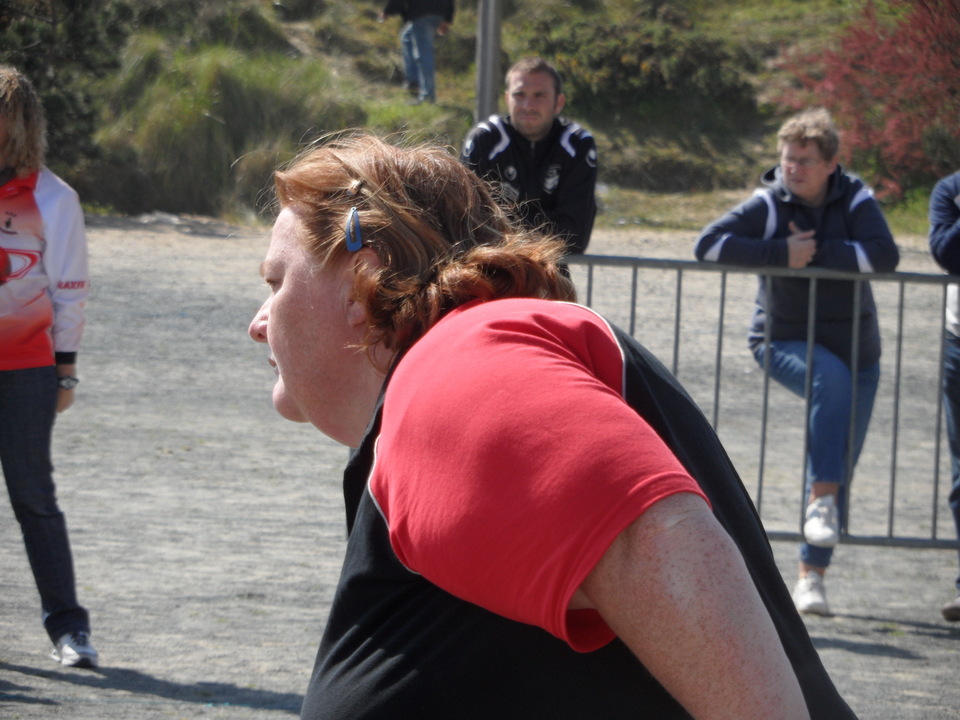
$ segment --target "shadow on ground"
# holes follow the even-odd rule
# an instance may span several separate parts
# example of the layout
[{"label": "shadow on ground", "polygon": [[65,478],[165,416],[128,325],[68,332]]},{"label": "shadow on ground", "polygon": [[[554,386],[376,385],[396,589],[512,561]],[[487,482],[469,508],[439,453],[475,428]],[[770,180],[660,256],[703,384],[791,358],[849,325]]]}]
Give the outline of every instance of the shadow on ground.
[{"label": "shadow on ground", "polygon": [[[303,699],[302,695],[238,687],[234,684],[211,682],[200,682],[189,684],[168,681],[138,671],[119,668],[101,668],[84,672],[49,670],[4,662],[0,662],[0,671],[22,676],[28,681],[31,677],[101,690],[111,690],[209,706],[230,706],[264,710],[285,711],[298,715]],[[21,684],[0,679],[0,701],[38,705],[59,705],[55,699],[32,697],[30,683]]]}]

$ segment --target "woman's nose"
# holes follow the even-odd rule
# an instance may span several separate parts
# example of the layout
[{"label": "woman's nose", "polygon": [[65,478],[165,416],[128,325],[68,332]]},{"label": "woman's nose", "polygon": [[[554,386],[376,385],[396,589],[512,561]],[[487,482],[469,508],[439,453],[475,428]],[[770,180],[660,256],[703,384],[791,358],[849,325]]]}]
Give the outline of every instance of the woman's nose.
[{"label": "woman's nose", "polygon": [[266,343],[267,341],[266,329],[267,325],[266,303],[257,313],[252,320],[248,328],[248,334],[255,342]]}]

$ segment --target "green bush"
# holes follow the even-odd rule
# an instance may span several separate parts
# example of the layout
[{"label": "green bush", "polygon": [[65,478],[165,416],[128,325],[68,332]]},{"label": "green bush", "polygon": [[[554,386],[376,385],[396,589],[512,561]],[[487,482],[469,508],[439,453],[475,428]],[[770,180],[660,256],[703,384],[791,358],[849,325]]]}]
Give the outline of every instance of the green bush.
[{"label": "green bush", "polygon": [[137,4],[136,11],[137,23],[141,28],[167,34],[177,34],[182,36],[194,25],[200,11],[208,4],[214,4],[215,0],[147,0],[140,0]]},{"label": "green bush", "polygon": [[402,101],[370,106],[364,129],[380,135],[402,134],[412,141],[433,142],[451,147],[451,152],[459,152],[460,145],[473,123],[472,113],[463,108],[449,108],[438,105],[425,104],[412,108]]},{"label": "green bush", "polygon": [[214,5],[200,17],[193,40],[198,46],[207,45],[224,45],[251,52],[282,52],[295,54],[296,50],[289,42],[281,29],[268,19],[255,6],[241,6],[234,8],[227,6]]},{"label": "green bush", "polygon": [[326,9],[327,4],[325,0],[275,0],[272,4],[274,10],[280,19],[287,22],[307,20],[311,18],[318,13]]},{"label": "green bush", "polygon": [[149,32],[136,34],[131,38],[124,51],[120,68],[116,74],[102,89],[111,97],[108,106],[104,108],[105,120],[109,120],[120,112],[125,112],[138,102],[148,87],[159,80],[165,72],[172,58],[170,49],[161,35]]},{"label": "green bush", "polygon": [[[146,200],[150,204],[136,211],[161,208],[169,212],[216,214],[248,202],[270,179],[253,159],[279,155],[278,147],[294,148],[327,132],[364,124],[365,114],[360,106],[339,101],[339,88],[321,63],[299,62],[279,54],[267,61],[249,58],[232,48],[210,47],[199,53],[174,53],[164,75],[143,86],[143,94],[97,136],[107,153],[105,165],[134,161],[139,170],[133,174],[140,182],[128,188],[110,188],[110,195],[100,198],[95,190],[91,201],[129,209]],[[121,82],[116,90],[129,98],[129,82]]]},{"label": "green bush", "polygon": [[17,67],[31,79],[42,99],[48,122],[48,162],[57,172],[66,173],[71,166],[97,154],[97,148],[92,139],[99,116],[98,102],[91,92],[91,82],[117,69],[119,50],[125,42],[132,15],[128,4],[114,0],[74,0],[70,2],[52,0],[48,3],[0,3],[0,62]]},{"label": "green bush", "polygon": [[593,19],[562,23],[555,17],[545,17],[534,24],[530,38],[531,50],[553,60],[560,70],[580,113],[589,115],[594,122],[635,128],[667,135],[703,132],[720,133],[741,132],[745,123],[756,124],[758,115],[754,92],[735,54],[721,42],[689,28],[679,20],[668,22],[637,18],[630,22],[597,22]]},{"label": "green bush", "polygon": [[239,157],[231,166],[231,182],[233,189],[229,210],[232,214],[260,216],[267,214],[274,199],[272,180],[274,171],[291,159],[290,145],[281,143],[275,143],[253,149]]},{"label": "green bush", "polygon": [[746,155],[717,150],[704,139],[695,147],[661,139],[651,140],[624,137],[622,133],[610,135],[600,132],[598,136],[598,146],[605,149],[599,156],[600,168],[604,182],[625,187],[649,189],[659,192],[677,192],[706,191],[743,186],[745,182],[758,174],[756,166]]}]

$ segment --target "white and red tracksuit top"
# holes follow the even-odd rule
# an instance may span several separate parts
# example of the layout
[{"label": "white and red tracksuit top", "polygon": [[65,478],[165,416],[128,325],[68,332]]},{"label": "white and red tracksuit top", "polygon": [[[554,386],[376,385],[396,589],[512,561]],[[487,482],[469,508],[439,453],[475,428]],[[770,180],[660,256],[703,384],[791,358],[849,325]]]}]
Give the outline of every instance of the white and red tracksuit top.
[{"label": "white and red tracksuit top", "polygon": [[0,246],[9,258],[9,277],[0,287],[0,371],[74,363],[80,345],[85,319],[84,307],[90,284],[84,219],[77,193],[45,166],[38,172],[25,177],[15,177],[0,187]]}]

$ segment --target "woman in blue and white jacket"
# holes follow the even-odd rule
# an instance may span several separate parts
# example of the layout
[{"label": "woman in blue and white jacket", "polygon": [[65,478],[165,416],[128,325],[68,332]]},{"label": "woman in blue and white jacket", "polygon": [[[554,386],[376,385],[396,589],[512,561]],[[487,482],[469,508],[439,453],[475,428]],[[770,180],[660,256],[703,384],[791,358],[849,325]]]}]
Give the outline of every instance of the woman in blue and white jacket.
[{"label": "woman in blue and white jacket", "polygon": [[[827,111],[816,108],[790,118],[777,133],[780,164],[762,176],[763,187],[749,199],[704,229],[694,250],[698,260],[747,267],[816,267],[868,274],[894,271],[899,261],[899,252],[871,189],[838,165],[839,135]],[[800,547],[800,569],[794,599],[800,612],[830,614],[822,579],[845,522],[850,476],[864,443],[878,383],[881,346],[876,308],[869,282],[821,279],[816,284],[816,308],[806,480],[809,500],[804,523],[805,542]],[[796,394],[804,396],[807,361],[809,278],[760,276],[755,309],[749,333],[749,346],[761,367],[768,361],[770,376]],[[854,418],[853,448],[847,447],[852,411]],[[769,319],[770,357],[766,358],[765,329]],[[859,317],[854,317],[854,294],[859,291]]]}]

